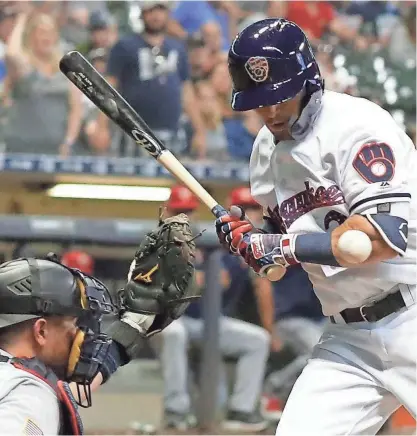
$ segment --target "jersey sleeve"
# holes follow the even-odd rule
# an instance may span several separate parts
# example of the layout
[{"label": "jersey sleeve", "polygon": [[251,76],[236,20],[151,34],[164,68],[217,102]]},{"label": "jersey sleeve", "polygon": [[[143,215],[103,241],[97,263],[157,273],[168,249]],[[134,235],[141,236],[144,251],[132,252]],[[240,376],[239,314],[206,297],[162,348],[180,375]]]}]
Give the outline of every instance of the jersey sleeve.
[{"label": "jersey sleeve", "polygon": [[410,163],[416,159],[416,152],[410,139],[395,126],[391,125],[386,128],[380,128],[378,132],[373,132],[357,135],[354,141],[347,141],[343,146],[345,150],[341,150],[340,169],[340,176],[341,188],[348,206],[350,215],[364,213],[372,208],[377,213],[389,213],[393,203],[399,203],[406,204],[410,202],[412,189],[410,173]]},{"label": "jersey sleeve", "polygon": [[19,384],[0,400],[0,433],[12,435],[54,435],[59,433],[59,408],[58,401],[54,393],[46,386],[34,380],[29,379]]}]

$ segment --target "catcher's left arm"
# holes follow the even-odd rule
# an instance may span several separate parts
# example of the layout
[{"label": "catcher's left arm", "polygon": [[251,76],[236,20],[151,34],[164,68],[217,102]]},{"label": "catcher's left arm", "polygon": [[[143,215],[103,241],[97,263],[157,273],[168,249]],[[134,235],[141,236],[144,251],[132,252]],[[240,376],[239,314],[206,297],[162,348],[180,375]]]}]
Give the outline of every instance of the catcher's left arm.
[{"label": "catcher's left arm", "polygon": [[[145,338],[161,331],[173,321],[182,315],[190,302],[200,297],[197,286],[193,286],[194,270],[195,244],[187,215],[181,214],[161,221],[158,228],[147,234],[138,249],[131,264],[126,285],[118,294],[120,311],[118,319],[110,325],[106,332],[113,340],[104,362],[90,387],[94,391],[102,384],[106,382],[117,369],[137,357]],[[77,387],[72,383],[73,394],[77,394]]]}]

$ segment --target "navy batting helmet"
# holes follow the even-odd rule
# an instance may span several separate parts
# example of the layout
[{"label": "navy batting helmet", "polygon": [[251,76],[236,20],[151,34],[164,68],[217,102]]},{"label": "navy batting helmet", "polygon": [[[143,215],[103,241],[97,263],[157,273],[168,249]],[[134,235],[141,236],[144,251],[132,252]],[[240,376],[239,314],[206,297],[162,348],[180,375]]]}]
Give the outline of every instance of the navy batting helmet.
[{"label": "navy batting helmet", "polygon": [[229,70],[233,84],[232,108],[237,111],[244,111],[264,106],[279,104],[294,97],[309,83],[309,94],[325,86],[317,63],[315,59],[309,42],[303,31],[294,23],[285,19],[265,19],[250,25],[237,35],[230,48],[228,58]]}]

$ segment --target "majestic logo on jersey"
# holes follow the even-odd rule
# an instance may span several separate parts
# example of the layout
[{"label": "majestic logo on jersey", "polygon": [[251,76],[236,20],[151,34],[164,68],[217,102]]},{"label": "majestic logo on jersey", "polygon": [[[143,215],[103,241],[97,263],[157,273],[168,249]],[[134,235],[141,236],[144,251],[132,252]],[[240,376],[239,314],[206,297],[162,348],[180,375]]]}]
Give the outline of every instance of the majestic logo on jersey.
[{"label": "majestic logo on jersey", "polygon": [[395,159],[391,148],[388,144],[381,142],[371,142],[363,145],[353,160],[353,166],[362,178],[369,183],[385,182],[389,181],[393,178],[395,170]]},{"label": "majestic logo on jersey", "polygon": [[253,81],[258,82],[263,82],[267,79],[269,71],[269,67],[268,60],[264,57],[260,57],[251,57],[247,60],[245,64],[245,68],[249,76]]},{"label": "majestic logo on jersey", "polygon": [[[278,206],[272,211],[268,210],[270,216],[278,226],[283,227],[288,229],[299,217],[317,208],[326,207],[343,204],[346,203],[341,189],[336,185],[332,185],[327,188],[320,186],[316,189],[310,186],[310,182],[305,182],[306,189],[302,191],[282,202],[278,210]],[[339,222],[340,217],[329,217],[328,221],[335,220]]]}]

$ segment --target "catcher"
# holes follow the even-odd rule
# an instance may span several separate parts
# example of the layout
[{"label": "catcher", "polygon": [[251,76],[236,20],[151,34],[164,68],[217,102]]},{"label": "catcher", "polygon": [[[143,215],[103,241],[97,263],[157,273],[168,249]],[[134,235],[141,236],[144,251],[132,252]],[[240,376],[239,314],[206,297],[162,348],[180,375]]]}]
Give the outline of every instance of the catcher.
[{"label": "catcher", "polygon": [[[179,215],[160,222],[156,230],[148,234],[140,245],[130,268],[126,285],[113,301],[105,285],[95,278],[60,263],[56,257],[49,255],[46,259],[21,258],[0,265],[0,433],[36,435],[49,434],[83,435],[82,422],[77,411],[78,405],[88,408],[91,404],[91,392],[106,381],[119,368],[137,356],[143,337],[148,337],[162,330],[183,313],[189,302],[197,298],[189,287],[194,271],[193,263],[195,247],[187,216]],[[115,319],[106,332],[101,331],[103,315],[115,315]]]}]

